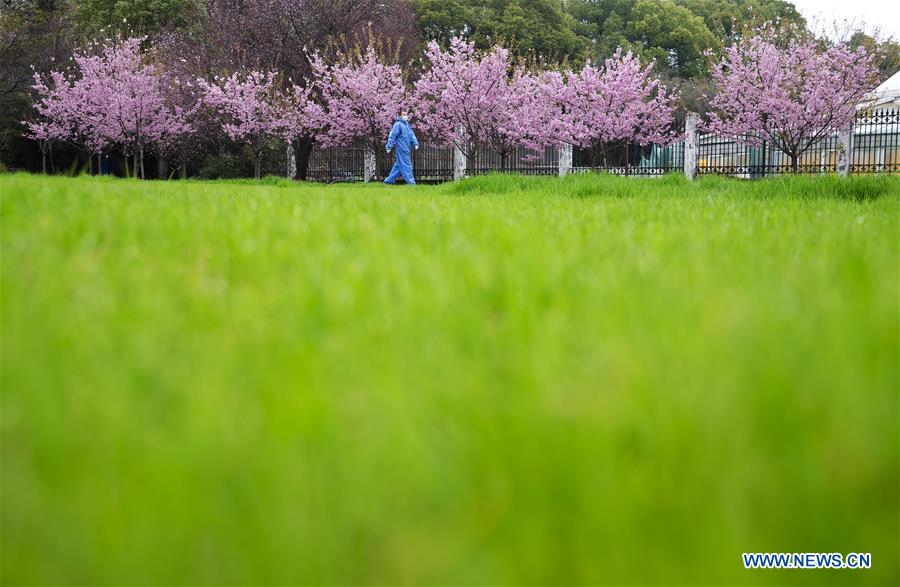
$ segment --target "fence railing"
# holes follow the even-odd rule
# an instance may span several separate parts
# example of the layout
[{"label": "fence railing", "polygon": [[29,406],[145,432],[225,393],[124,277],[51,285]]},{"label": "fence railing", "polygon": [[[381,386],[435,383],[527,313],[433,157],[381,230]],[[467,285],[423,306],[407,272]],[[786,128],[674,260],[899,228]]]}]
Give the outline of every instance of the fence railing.
[{"label": "fence railing", "polygon": [[863,112],[858,115],[853,130],[853,145],[851,163],[851,173],[894,173],[900,171],[900,110],[894,109],[882,109]]},{"label": "fence railing", "polygon": [[[635,143],[607,145],[602,149],[573,149],[573,163],[571,173],[604,172],[616,175],[635,176],[654,176],[683,171],[685,147],[684,141],[678,141],[669,145],[642,145]],[[682,124],[676,132],[681,135],[685,132]]]},{"label": "fence railing", "polygon": [[[533,175],[563,175],[567,173],[603,172],[627,176],[656,176],[688,170],[691,162],[699,175],[717,174],[749,179],[791,173],[816,174],[840,172],[841,153],[849,148],[847,170],[851,173],[900,173],[900,110],[893,107],[860,112],[844,140],[836,133],[817,142],[799,158],[795,167],[788,155],[766,140],[738,139],[721,135],[697,133],[693,142],[697,149],[687,150],[684,139],[667,145],[641,145],[634,143],[600,145],[594,149],[573,149],[567,146],[549,147],[539,154],[519,147],[505,157],[485,145],[480,146],[475,162],[468,162],[458,148],[438,146],[423,139],[420,149],[414,152],[413,165],[417,181],[426,182],[451,181],[460,175],[453,170],[463,170],[467,176],[503,172]],[[393,154],[377,153],[375,169],[367,174],[365,147],[357,145],[347,147],[313,148],[307,178],[319,181],[360,181],[385,178],[393,162]],[[684,125],[675,131],[684,137]]]},{"label": "fence railing", "polygon": [[311,153],[306,177],[311,180],[328,182],[347,181],[364,181],[364,169],[365,149],[361,146],[323,148],[314,147]]}]

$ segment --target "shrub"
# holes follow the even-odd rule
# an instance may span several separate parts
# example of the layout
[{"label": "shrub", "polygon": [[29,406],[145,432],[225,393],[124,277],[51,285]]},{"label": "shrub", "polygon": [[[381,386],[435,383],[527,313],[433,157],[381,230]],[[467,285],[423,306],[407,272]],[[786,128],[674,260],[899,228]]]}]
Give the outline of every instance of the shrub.
[{"label": "shrub", "polygon": [[207,157],[204,161],[198,172],[198,177],[204,179],[233,179],[245,177],[247,175],[244,162],[240,158],[233,155],[224,154],[226,155],[215,155]]}]

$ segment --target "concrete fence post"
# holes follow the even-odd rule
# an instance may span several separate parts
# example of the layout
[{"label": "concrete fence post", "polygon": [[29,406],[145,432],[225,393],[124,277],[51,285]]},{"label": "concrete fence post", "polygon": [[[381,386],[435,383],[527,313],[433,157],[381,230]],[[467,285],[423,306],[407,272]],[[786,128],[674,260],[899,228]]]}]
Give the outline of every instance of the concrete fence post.
[{"label": "concrete fence post", "polygon": [[295,152],[294,147],[292,143],[288,143],[286,149],[286,172],[287,178],[292,180],[296,178],[297,174],[297,170]]},{"label": "concrete fence post", "polygon": [[376,174],[376,153],[371,145],[366,144],[364,151],[364,171],[363,169],[364,182],[369,182],[373,180]]},{"label": "concrete fence post", "polygon": [[569,173],[572,167],[573,155],[573,149],[571,145],[567,144],[561,144],[558,148],[558,156],[559,176],[563,177]]},{"label": "concrete fence post", "polygon": [[838,133],[837,144],[837,160],[836,169],[838,175],[844,177],[849,175],[853,158],[853,134],[852,127],[847,129],[843,130]]},{"label": "concrete fence post", "polygon": [[686,116],[685,125],[684,152],[684,173],[688,180],[693,180],[697,174],[699,154],[698,141],[698,129],[699,115],[690,111]]},{"label": "concrete fence post", "polygon": [[466,171],[466,156],[462,149],[457,144],[453,144],[453,181],[459,181],[464,178]]}]

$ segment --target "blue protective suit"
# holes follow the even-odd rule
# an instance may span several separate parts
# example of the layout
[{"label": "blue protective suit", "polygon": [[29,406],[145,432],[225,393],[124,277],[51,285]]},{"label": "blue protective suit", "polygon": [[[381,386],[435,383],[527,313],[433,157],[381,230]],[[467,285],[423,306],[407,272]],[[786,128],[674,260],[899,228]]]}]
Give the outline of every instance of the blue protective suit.
[{"label": "blue protective suit", "polygon": [[401,117],[398,117],[392,127],[386,145],[386,149],[388,153],[395,147],[395,162],[388,176],[384,181],[385,184],[393,184],[401,175],[406,183],[412,185],[416,183],[413,175],[412,160],[412,148],[418,148],[418,141],[409,122]]}]

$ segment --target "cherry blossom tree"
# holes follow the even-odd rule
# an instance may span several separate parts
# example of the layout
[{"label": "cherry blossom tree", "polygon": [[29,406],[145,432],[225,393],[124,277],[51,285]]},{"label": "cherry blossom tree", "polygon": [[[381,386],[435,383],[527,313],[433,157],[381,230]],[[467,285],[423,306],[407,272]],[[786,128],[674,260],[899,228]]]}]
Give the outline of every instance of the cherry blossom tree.
[{"label": "cherry blossom tree", "polygon": [[35,108],[42,120],[28,125],[33,137],[39,140],[64,139],[81,146],[92,155],[98,155],[110,145],[117,145],[126,156],[133,155],[135,160],[133,169],[144,178],[144,152],[150,144],[187,131],[189,126],[180,107],[171,105],[166,98],[164,75],[155,65],[145,63],[140,47],[144,39],[140,37],[113,40],[94,47],[92,52],[76,53],[73,57],[75,65],[73,72],[52,71],[47,82],[36,75],[34,89],[38,97]]},{"label": "cherry blossom tree", "polygon": [[311,98],[312,90],[311,84],[304,86],[291,82],[288,87],[282,95],[282,107],[281,136],[288,144],[295,145],[300,141],[306,140],[316,131],[321,111]]},{"label": "cherry blossom tree", "polygon": [[500,156],[501,170],[507,170],[510,156],[516,148],[522,146],[532,151],[531,157],[537,157],[544,152],[544,148],[553,144],[546,141],[534,140],[546,135],[544,129],[549,118],[547,114],[547,104],[539,75],[530,72],[521,66],[517,66],[508,81],[503,96],[505,101],[495,113],[494,124],[484,126],[483,142]]},{"label": "cherry blossom tree", "polygon": [[277,139],[292,135],[296,130],[297,120],[294,101],[276,86],[276,72],[252,71],[242,77],[236,73],[224,79],[217,78],[213,84],[201,79],[196,80],[203,93],[203,102],[218,114],[223,131],[233,140],[244,144],[253,155],[255,177],[259,179],[261,172],[261,158],[264,151]]},{"label": "cherry blossom tree", "polygon": [[324,146],[346,145],[361,140],[372,153],[379,153],[395,119],[408,102],[407,92],[400,65],[386,63],[377,53],[373,43],[364,51],[358,49],[341,55],[335,64],[327,64],[320,55],[315,55],[311,57],[315,90],[320,98],[319,105],[311,106],[308,111],[310,116],[309,124],[318,129],[317,140]]},{"label": "cherry blossom tree", "polygon": [[537,135],[529,140],[561,143],[591,150],[595,157],[604,155],[609,145],[625,143],[626,147],[631,143],[646,144],[664,144],[673,141],[672,127],[674,108],[673,97],[653,74],[653,63],[643,67],[638,58],[630,52],[623,54],[619,48],[613,57],[606,59],[601,68],[588,61],[579,72],[546,72],[538,78],[539,87],[529,112],[540,120],[531,122],[530,126]]},{"label": "cherry blossom tree", "polygon": [[532,79],[520,68],[515,68],[510,76],[511,65],[508,50],[498,46],[479,56],[473,44],[454,37],[445,52],[435,41],[429,43],[425,54],[430,66],[415,84],[414,103],[422,130],[431,138],[445,144],[454,144],[465,153],[469,166],[477,166],[478,143],[482,142],[501,156],[502,168],[506,168],[508,157],[514,147],[522,144],[531,117],[523,118],[534,85]]},{"label": "cherry blossom tree", "polygon": [[187,162],[202,146],[204,139],[202,135],[207,128],[212,125],[212,121],[202,120],[200,116],[201,102],[201,92],[199,87],[189,79],[182,80],[167,68],[164,75],[163,90],[166,102],[178,115],[180,122],[179,128],[156,137],[149,144],[150,150],[156,155],[160,180],[167,177],[169,163],[174,163],[181,168],[181,178],[186,177]]},{"label": "cherry blossom tree", "polygon": [[718,90],[710,103],[712,112],[705,127],[707,131],[727,135],[739,142],[753,144],[768,140],[789,157],[793,172],[798,171],[800,157],[818,141],[836,132],[850,127],[856,112],[856,106],[877,83],[878,73],[874,55],[863,47],[854,50],[844,43],[830,44],[798,34],[788,34],[768,28],[755,35],[743,38],[726,50],[723,58],[712,66],[712,76]]},{"label": "cherry blossom tree", "polygon": [[69,140],[74,134],[74,119],[69,111],[70,101],[66,93],[72,89],[64,74],[58,71],[53,71],[46,82],[40,75],[34,73],[34,83],[32,87],[38,98],[34,104],[35,120],[25,121],[26,136],[38,142],[42,155],[42,173],[47,174],[47,157],[50,152],[52,166],[52,148],[54,143]]},{"label": "cherry blossom tree", "polygon": [[[24,122],[29,136],[38,142],[45,157],[54,142],[65,141],[87,152],[91,172],[93,172],[93,157],[97,155],[99,171],[99,157],[103,150],[109,146],[111,140],[105,112],[97,106],[103,101],[91,92],[87,83],[82,81],[76,68],[68,71],[52,70],[45,79],[35,72],[32,88],[35,95],[34,109],[38,120]],[[76,55],[80,60],[83,55]]]},{"label": "cherry blossom tree", "polygon": [[636,56],[619,50],[599,68],[589,62],[578,72],[528,72],[521,66],[512,67],[506,51],[498,46],[482,56],[477,56],[473,45],[454,38],[448,51],[442,51],[436,43],[429,44],[426,55],[432,66],[416,84],[416,103],[422,110],[423,127],[429,134],[447,142],[453,142],[465,152],[471,163],[476,155],[476,143],[483,142],[500,155],[503,169],[513,149],[520,145],[538,153],[550,145],[568,144],[597,151],[616,143],[664,143],[672,140],[673,98],[654,76],[652,65],[642,66]]},{"label": "cherry blossom tree", "polygon": [[566,87],[563,75],[555,71],[526,72],[521,68],[516,68],[511,83],[510,107],[508,111],[508,122],[502,127],[510,145],[521,145],[536,154],[542,152],[546,147],[557,146],[566,142],[562,124],[564,111],[560,100]]},{"label": "cherry blossom tree", "polygon": [[157,66],[145,63],[140,47],[145,38],[131,37],[116,43],[108,43],[98,55],[77,57],[82,77],[76,85],[84,86],[84,92],[89,95],[93,111],[102,112],[103,127],[100,131],[120,147],[125,154],[134,156],[134,174],[145,178],[144,161],[145,152],[152,143],[169,141],[174,137],[188,132],[189,126],[182,106],[170,104],[166,85],[171,82]]}]

